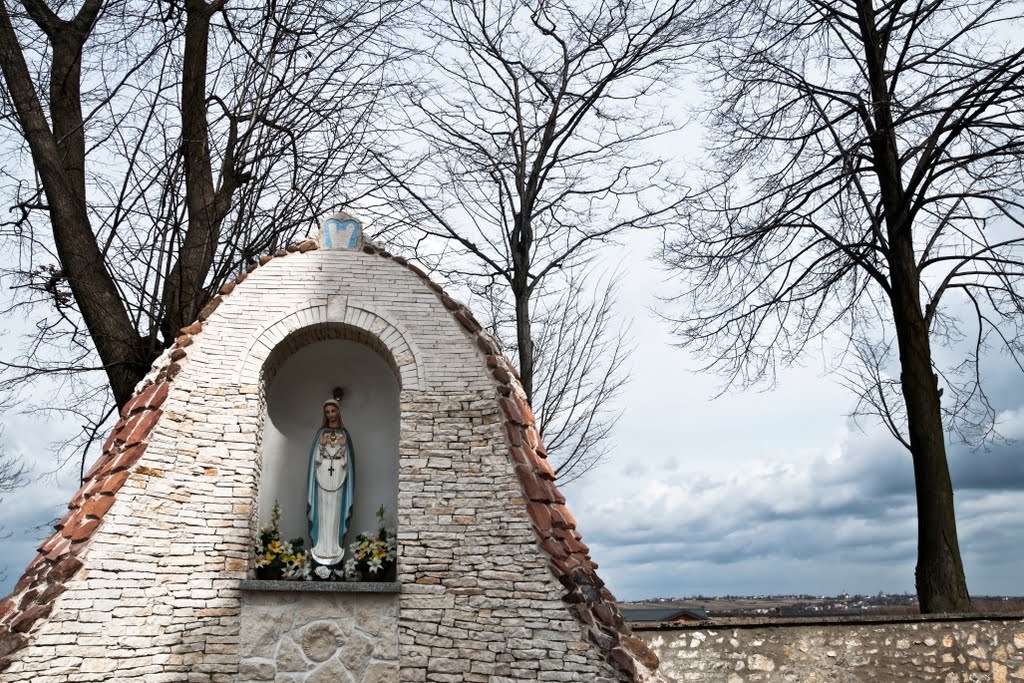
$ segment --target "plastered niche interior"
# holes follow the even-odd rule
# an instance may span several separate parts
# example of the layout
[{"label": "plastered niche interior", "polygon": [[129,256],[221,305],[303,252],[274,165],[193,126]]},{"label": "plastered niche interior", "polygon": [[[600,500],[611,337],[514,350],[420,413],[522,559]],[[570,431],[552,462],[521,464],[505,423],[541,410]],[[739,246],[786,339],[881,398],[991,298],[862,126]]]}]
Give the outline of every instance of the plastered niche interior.
[{"label": "plastered niche interior", "polygon": [[308,456],[312,437],[322,422],[322,403],[329,398],[334,387],[343,387],[342,418],[352,436],[355,452],[355,492],[352,515],[346,536],[346,544],[360,532],[377,528],[376,512],[380,505],[386,506],[388,524],[394,527],[396,516],[400,413],[399,386],[394,369],[380,352],[361,342],[345,338],[350,333],[342,326],[322,326],[317,336],[329,336],[334,338],[307,340],[298,348],[291,350],[301,335],[309,336],[309,331],[296,333],[278,345],[288,353],[275,352],[269,359],[265,382],[267,419],[264,424],[261,481],[259,491],[259,517],[261,526],[268,522],[275,501],[281,506],[281,532],[284,539],[305,538],[307,548],[311,547],[306,520],[306,484]]}]

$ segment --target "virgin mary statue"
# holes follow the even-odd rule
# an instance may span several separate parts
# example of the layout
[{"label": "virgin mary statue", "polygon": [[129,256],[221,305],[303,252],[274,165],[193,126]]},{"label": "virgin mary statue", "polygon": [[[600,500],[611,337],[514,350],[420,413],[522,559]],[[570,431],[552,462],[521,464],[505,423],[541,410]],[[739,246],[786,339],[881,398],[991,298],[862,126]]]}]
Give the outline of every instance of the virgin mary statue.
[{"label": "virgin mary statue", "polygon": [[333,398],[323,404],[324,424],[316,433],[309,452],[307,484],[307,512],[310,535],[313,545],[310,552],[313,559],[321,565],[335,565],[341,561],[344,553],[343,541],[351,513],[354,475],[354,451],[350,434],[342,423],[339,401]]}]

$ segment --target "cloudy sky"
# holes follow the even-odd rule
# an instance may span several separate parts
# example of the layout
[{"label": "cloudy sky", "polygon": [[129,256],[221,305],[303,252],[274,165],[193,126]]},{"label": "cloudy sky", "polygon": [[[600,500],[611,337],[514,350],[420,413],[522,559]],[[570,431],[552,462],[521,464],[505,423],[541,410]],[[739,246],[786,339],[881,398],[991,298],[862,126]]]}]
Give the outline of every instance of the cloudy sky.
[{"label": "cloudy sky", "polygon": [[[719,379],[695,371],[695,361],[673,345],[665,325],[649,312],[658,305],[651,292],[665,291],[664,275],[643,259],[653,248],[652,238],[639,237],[624,247],[629,265],[620,297],[621,313],[633,319],[632,381],[622,398],[623,417],[616,430],[614,455],[600,468],[564,490],[604,579],[620,599],[694,595],[867,592],[913,592],[916,528],[911,461],[898,444],[880,430],[861,430],[848,419],[853,399],[813,357],[805,367],[783,372],[774,391],[730,393],[712,401]],[[950,454],[964,564],[972,594],[1024,594],[1020,573],[1024,558],[1020,537],[1024,528],[1024,399],[1020,375],[1008,370],[989,385],[1000,406],[1003,433],[1019,441],[976,453],[953,444]],[[46,445],[59,435],[59,427],[14,413],[3,414],[3,442],[9,454],[19,454],[33,464],[36,478],[30,486],[7,495],[0,509],[0,523],[6,530],[0,566],[7,571],[0,592],[6,594],[47,532],[39,526],[59,516],[76,487],[74,467],[50,475],[54,460]]]},{"label": "cloudy sky", "polygon": [[[848,419],[855,401],[819,358],[808,357],[806,367],[781,372],[775,390],[729,393],[716,399],[721,379],[694,371],[699,365],[683,350],[674,347],[666,326],[647,311],[659,305],[650,294],[672,286],[663,273],[634,260],[622,297],[625,312],[633,312],[633,380],[625,394],[614,459],[565,491],[603,577],[620,599],[668,596],[742,594],[915,592],[916,518],[912,468],[909,454],[883,430]],[[1019,441],[978,453],[951,443],[950,457],[963,559],[971,594],[1024,595],[1020,571],[1024,555],[1019,539],[1024,530],[1024,401],[1021,375],[1008,368],[988,385],[999,408],[1002,433]]]}]

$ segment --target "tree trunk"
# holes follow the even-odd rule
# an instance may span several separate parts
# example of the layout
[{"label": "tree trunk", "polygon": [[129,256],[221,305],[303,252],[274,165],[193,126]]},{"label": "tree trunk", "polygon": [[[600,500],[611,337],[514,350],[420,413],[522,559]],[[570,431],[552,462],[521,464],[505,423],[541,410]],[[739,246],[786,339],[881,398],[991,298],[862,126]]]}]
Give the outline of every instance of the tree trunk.
[{"label": "tree trunk", "polygon": [[874,130],[868,127],[889,245],[887,255],[890,273],[890,298],[900,355],[902,391],[907,412],[909,440],[914,469],[918,517],[918,562],[916,570],[916,586],[921,612],[926,613],[972,611],[957,539],[952,487],[946,455],[937,378],[933,372],[929,333],[920,302],[920,276],[914,251],[913,224],[903,183],[897,137],[894,132],[887,81],[885,43],[878,34],[873,0],[858,0],[857,8],[873,105],[870,114]]},{"label": "tree trunk", "polygon": [[199,0],[189,0],[186,4],[186,19],[183,65],[181,107],[187,214],[187,229],[176,260],[166,279],[162,300],[164,307],[162,331],[166,343],[172,341],[180,328],[194,321],[210,296],[203,286],[214,261],[222,222],[230,209],[232,194],[238,185],[234,172],[233,126],[226,150],[220,188],[215,187],[211,163],[206,94],[210,21],[216,7]]},{"label": "tree trunk", "polygon": [[534,370],[534,351],[530,305],[532,290],[529,281],[533,235],[530,212],[533,202],[531,194],[521,194],[521,210],[514,215],[514,228],[510,241],[513,277],[510,284],[515,303],[517,345],[519,360],[519,377],[528,403],[532,405]]},{"label": "tree trunk", "polygon": [[516,317],[516,326],[520,381],[526,395],[527,402],[532,404],[532,398],[534,367],[534,360],[531,321],[529,310],[529,297],[527,293],[514,289]]},{"label": "tree trunk", "polygon": [[892,264],[892,305],[900,354],[901,386],[907,411],[909,437],[914,468],[918,517],[918,560],[915,576],[920,608],[923,613],[968,612],[972,610],[960,554],[955,519],[952,484],[949,473],[940,408],[940,396],[937,379],[932,369],[929,336],[917,294],[917,272],[911,255],[911,261],[897,257]]},{"label": "tree trunk", "polygon": [[92,231],[86,206],[84,170],[84,142],[80,95],[81,51],[100,6],[98,0],[87,2],[74,20],[65,23],[40,5],[29,6],[32,17],[48,34],[53,52],[50,77],[50,109],[53,120],[52,132],[37,95],[4,2],[0,1],[0,65],[47,199],[55,246],[60,264],[107,375],[116,402],[120,407],[131,397],[135,386],[149,368],[150,353],[131,321],[109,273]]}]

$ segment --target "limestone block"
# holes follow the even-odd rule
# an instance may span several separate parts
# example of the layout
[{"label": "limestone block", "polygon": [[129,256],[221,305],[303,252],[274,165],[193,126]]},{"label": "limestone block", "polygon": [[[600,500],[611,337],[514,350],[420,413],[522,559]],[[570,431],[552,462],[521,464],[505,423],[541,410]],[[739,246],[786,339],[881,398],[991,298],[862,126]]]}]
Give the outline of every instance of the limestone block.
[{"label": "limestone block", "polygon": [[308,668],[306,661],[299,648],[292,639],[286,636],[281,641],[278,647],[276,661],[277,670],[280,672],[304,672]]},{"label": "limestone block", "polygon": [[756,654],[747,659],[747,665],[750,670],[755,671],[761,671],[770,672],[775,670],[775,662],[764,655]]},{"label": "limestone block", "polygon": [[254,610],[246,613],[241,625],[241,640],[239,649],[241,657],[257,657],[270,658],[281,635],[282,623],[274,614],[261,610]]},{"label": "limestone block", "polygon": [[308,595],[304,596],[299,608],[294,610],[294,623],[296,627],[316,621],[332,621],[346,635],[351,632],[352,624],[352,610],[349,596],[342,594],[321,594],[314,597]]},{"label": "limestone block", "polygon": [[239,665],[238,675],[240,679],[250,681],[271,681],[275,680],[276,674],[274,663],[262,661],[243,660]]},{"label": "limestone block", "polygon": [[337,625],[332,622],[314,622],[304,629],[301,636],[302,652],[310,659],[315,662],[323,662],[331,658],[346,641],[346,636]]},{"label": "limestone block", "polygon": [[399,656],[397,633],[397,628],[392,634],[383,634],[376,643],[372,654],[372,658],[384,660],[398,660]]},{"label": "limestone block", "polygon": [[336,657],[325,662],[318,667],[306,678],[305,683],[356,683],[356,679],[350,674]]},{"label": "limestone block", "polygon": [[344,664],[347,669],[358,678],[362,675],[373,652],[374,648],[374,643],[367,638],[359,634],[353,634],[338,654],[339,658]]},{"label": "limestone block", "polygon": [[382,627],[394,624],[397,616],[396,610],[397,606],[393,598],[389,596],[377,596],[367,595],[355,605],[355,623],[361,630],[374,635],[380,634]]},{"label": "limestone block", "polygon": [[399,679],[399,671],[397,666],[393,664],[373,663],[368,666],[362,679],[361,683],[398,683]]}]

